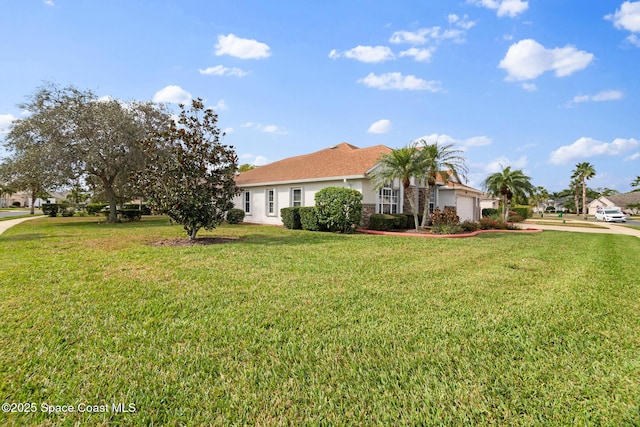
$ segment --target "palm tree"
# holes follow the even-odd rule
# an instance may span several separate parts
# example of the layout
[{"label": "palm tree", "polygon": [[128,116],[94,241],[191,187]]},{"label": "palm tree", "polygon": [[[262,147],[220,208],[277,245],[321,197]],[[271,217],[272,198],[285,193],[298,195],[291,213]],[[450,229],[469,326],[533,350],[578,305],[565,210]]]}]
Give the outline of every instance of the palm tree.
[{"label": "palm tree", "polygon": [[582,209],[583,219],[587,221],[586,200],[586,181],[594,177],[596,174],[595,167],[588,162],[583,162],[576,165],[576,167],[572,173],[572,179],[575,179],[581,182],[582,188]]},{"label": "palm tree", "polygon": [[577,179],[573,179],[570,184],[570,187],[573,193],[575,210],[576,211],[576,215],[579,215],[580,211],[579,210],[579,206],[580,194],[579,196],[580,188],[580,181]]},{"label": "palm tree", "polygon": [[381,156],[376,168],[372,171],[371,176],[375,188],[379,189],[391,182],[397,179],[401,182],[410,204],[414,219],[415,226],[417,231],[419,226],[418,217],[418,211],[415,205],[415,186],[411,186],[411,177],[421,178],[423,171],[421,164],[420,151],[415,143],[413,143],[406,147],[394,150],[387,154]]},{"label": "palm tree", "polygon": [[465,164],[466,159],[460,155],[462,150],[453,149],[453,144],[438,145],[437,143],[429,144],[424,140],[420,139],[415,142],[420,148],[420,153],[419,166],[422,170],[418,177],[424,178],[425,196],[425,203],[422,220],[423,225],[427,224],[429,213],[429,202],[430,188],[436,185],[437,176],[439,175],[443,183],[447,184],[451,177],[455,177],[460,182],[460,174],[466,181],[467,168]]},{"label": "palm tree", "polygon": [[[635,188],[636,187],[640,187],[640,175],[635,178],[635,179],[631,184],[631,186]],[[639,190],[634,190],[637,191]]]},{"label": "palm tree", "polygon": [[545,188],[541,186],[536,186],[531,196],[532,202],[535,203],[537,208],[542,204],[542,210],[540,210],[540,215],[543,216],[544,211],[546,207],[546,203],[550,196],[549,192]]},{"label": "palm tree", "polygon": [[533,192],[534,188],[530,181],[530,177],[526,176],[521,170],[513,170],[509,167],[502,168],[502,172],[495,173],[486,178],[483,184],[484,189],[490,194],[497,197],[501,197],[502,201],[502,213],[504,221],[507,221],[512,198],[521,196],[525,197]]}]

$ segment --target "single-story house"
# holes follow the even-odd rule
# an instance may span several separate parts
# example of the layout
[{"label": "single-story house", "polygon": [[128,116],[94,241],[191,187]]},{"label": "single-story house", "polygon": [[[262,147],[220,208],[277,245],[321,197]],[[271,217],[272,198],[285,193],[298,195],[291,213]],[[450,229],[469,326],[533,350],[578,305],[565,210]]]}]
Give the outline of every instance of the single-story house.
[{"label": "single-story house", "polygon": [[588,214],[595,215],[598,208],[619,207],[627,214],[637,214],[640,210],[636,207],[629,207],[629,205],[635,205],[640,204],[640,191],[636,191],[627,193],[605,196],[600,197],[591,201],[588,205]]},{"label": "single-story house", "polygon": [[[397,180],[380,189],[376,190],[370,176],[382,155],[390,153],[392,149],[382,145],[360,148],[344,142],[310,154],[287,158],[237,174],[236,183],[241,189],[240,195],[234,198],[234,206],[245,211],[245,222],[265,224],[282,225],[280,209],[292,206],[315,206],[315,192],[327,187],[345,187],[358,190],[363,196],[363,222],[367,222],[372,213],[409,213],[410,209],[401,184]],[[436,207],[442,209],[449,206],[455,206],[461,221],[468,220],[476,221],[481,217],[480,201],[483,196],[482,192],[459,182],[452,177],[446,185],[440,180],[430,192],[429,207],[431,211]],[[417,191],[415,195],[421,210],[425,203],[424,191]]]}]

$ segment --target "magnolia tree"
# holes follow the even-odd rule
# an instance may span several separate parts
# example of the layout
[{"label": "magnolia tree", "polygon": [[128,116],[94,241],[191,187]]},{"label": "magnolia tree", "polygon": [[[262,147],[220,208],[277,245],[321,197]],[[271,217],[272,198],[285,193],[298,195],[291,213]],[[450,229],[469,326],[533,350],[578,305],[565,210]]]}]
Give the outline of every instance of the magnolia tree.
[{"label": "magnolia tree", "polygon": [[181,112],[177,120],[172,122],[168,130],[156,134],[142,142],[146,157],[145,168],[135,175],[138,186],[153,208],[168,215],[174,222],[182,224],[190,240],[194,240],[198,231],[202,228],[211,230],[224,221],[226,212],[232,207],[232,199],[239,192],[234,179],[237,169],[237,157],[233,147],[224,145],[220,141],[220,131],[217,125],[217,116],[212,109],[205,109],[202,100],[198,98],[192,101],[190,108],[180,104]]}]

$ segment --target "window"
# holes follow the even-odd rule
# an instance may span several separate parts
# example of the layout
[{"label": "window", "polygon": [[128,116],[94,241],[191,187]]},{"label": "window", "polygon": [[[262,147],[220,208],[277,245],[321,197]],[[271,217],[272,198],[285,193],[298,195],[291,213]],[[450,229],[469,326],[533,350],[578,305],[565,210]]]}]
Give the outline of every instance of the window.
[{"label": "window", "polygon": [[275,189],[269,189],[267,190],[266,191],[266,202],[267,214],[271,216],[275,215],[276,213],[276,194]]},{"label": "window", "polygon": [[247,214],[251,214],[251,194],[249,191],[245,191],[242,195],[243,205],[243,209],[246,215]]},{"label": "window", "polygon": [[302,193],[302,188],[292,188],[291,191],[291,206],[295,207],[298,206],[303,206]]},{"label": "window", "polygon": [[436,195],[436,188],[435,186],[430,188],[429,193],[429,213],[433,213],[435,209]]},{"label": "window", "polygon": [[378,197],[378,212],[384,214],[393,214],[398,213],[399,190],[388,187],[384,187],[379,190]]}]

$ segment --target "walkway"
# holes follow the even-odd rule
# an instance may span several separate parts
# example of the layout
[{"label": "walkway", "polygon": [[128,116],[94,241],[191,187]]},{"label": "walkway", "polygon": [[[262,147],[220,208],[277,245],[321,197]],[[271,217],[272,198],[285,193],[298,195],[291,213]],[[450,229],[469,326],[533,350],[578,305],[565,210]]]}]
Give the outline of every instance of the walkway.
[{"label": "walkway", "polygon": [[3,221],[0,221],[0,234],[5,233],[3,232],[7,230],[15,225],[25,221],[44,217],[44,215],[35,215],[28,217],[15,219]]}]

